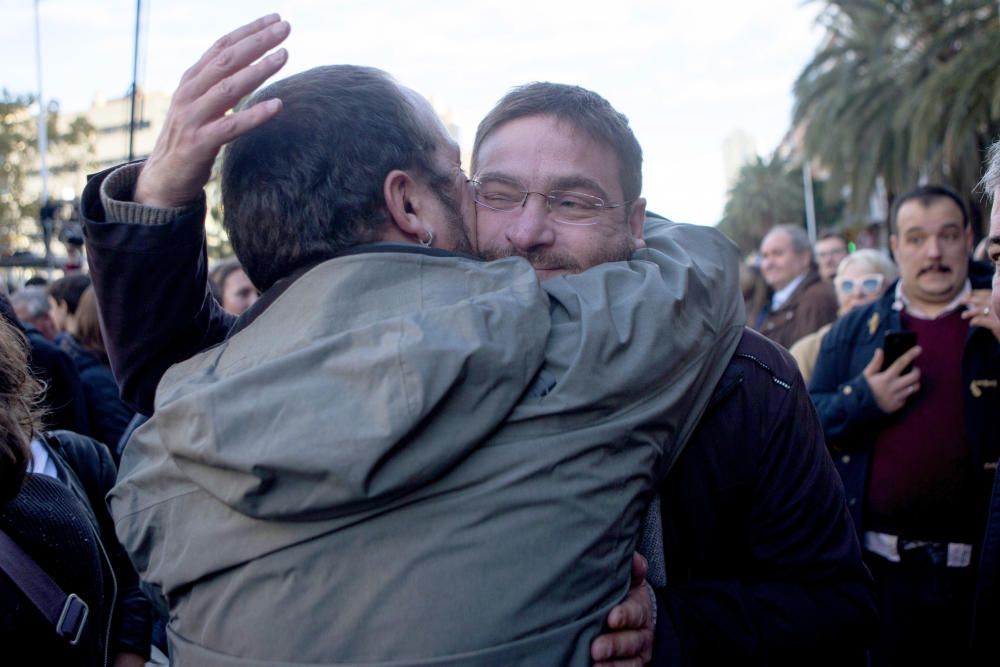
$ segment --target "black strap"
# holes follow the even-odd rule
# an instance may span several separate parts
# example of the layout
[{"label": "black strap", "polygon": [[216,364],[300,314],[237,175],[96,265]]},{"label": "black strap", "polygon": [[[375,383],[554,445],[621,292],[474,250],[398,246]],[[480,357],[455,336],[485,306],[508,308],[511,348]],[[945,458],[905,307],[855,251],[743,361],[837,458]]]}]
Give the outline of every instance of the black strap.
[{"label": "black strap", "polygon": [[51,577],[4,531],[0,529],[0,567],[52,625],[58,635],[74,646],[78,643],[85,627],[89,609],[86,603],[75,594],[67,595]]}]

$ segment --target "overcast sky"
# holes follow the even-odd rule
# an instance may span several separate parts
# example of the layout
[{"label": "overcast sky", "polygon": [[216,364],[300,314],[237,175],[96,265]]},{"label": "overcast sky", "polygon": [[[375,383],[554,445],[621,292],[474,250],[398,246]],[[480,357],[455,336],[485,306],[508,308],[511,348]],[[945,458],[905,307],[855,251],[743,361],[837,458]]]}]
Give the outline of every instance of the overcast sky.
[{"label": "overcast sky", "polygon": [[[458,123],[463,151],[470,150],[477,123],[509,87],[537,79],[576,84],[598,91],[629,118],[645,153],[644,192],[651,209],[678,221],[716,224],[725,202],[722,141],[732,130],[743,129],[754,137],[760,154],[772,151],[789,127],[792,83],[819,43],[821,32],[813,25],[820,4],[785,0],[718,0],[714,2],[619,0],[587,3],[576,0],[495,1],[288,0],[281,2],[254,0],[144,0],[140,84],[150,90],[172,91],[182,74],[218,36],[263,14],[278,10],[292,24],[289,61],[279,77],[322,64],[351,63],[379,66],[429,98]],[[110,97],[125,95],[131,82],[135,0],[40,0],[43,94],[71,112],[88,107],[97,93]],[[0,0],[0,87],[19,93],[36,91],[33,0]]]}]

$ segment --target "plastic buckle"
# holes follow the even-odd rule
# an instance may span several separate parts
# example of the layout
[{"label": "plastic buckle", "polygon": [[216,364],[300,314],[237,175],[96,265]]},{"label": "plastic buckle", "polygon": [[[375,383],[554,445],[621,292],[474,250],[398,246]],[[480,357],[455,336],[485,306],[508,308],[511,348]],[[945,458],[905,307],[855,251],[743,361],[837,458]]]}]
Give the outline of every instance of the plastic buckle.
[{"label": "plastic buckle", "polygon": [[67,640],[72,647],[78,644],[84,631],[89,613],[89,608],[86,602],[73,593],[68,595],[56,626],[56,632],[62,638]]}]

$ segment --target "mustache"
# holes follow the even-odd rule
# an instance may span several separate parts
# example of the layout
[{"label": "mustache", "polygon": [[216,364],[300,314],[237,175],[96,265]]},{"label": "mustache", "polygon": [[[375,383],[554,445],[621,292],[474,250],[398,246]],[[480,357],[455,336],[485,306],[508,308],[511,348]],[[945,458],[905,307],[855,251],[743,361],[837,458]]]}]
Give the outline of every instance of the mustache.
[{"label": "mustache", "polygon": [[526,252],[522,252],[512,247],[502,247],[490,246],[480,248],[480,255],[486,260],[495,260],[515,256],[522,257],[534,266],[553,267],[559,267],[571,271],[577,271],[582,270],[582,265],[573,258],[564,254],[543,250],[534,250]]},{"label": "mustache", "polygon": [[918,276],[927,273],[933,272],[948,273],[952,272],[951,268],[943,264],[935,264],[923,268],[918,272]]}]

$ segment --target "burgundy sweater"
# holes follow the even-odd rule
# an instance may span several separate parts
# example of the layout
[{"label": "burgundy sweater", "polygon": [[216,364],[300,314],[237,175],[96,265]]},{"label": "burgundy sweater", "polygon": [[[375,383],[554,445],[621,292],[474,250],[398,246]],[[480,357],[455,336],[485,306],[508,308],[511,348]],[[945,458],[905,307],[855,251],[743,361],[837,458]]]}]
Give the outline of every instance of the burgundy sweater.
[{"label": "burgundy sweater", "polygon": [[909,538],[943,542],[973,542],[975,537],[975,501],[963,413],[962,360],[965,340],[969,330],[968,322],[961,318],[962,308],[934,320],[922,320],[903,313],[901,318],[904,329],[916,332],[918,343],[923,350],[914,365],[921,370],[920,389],[892,419],[877,437],[867,498],[870,529]]}]

